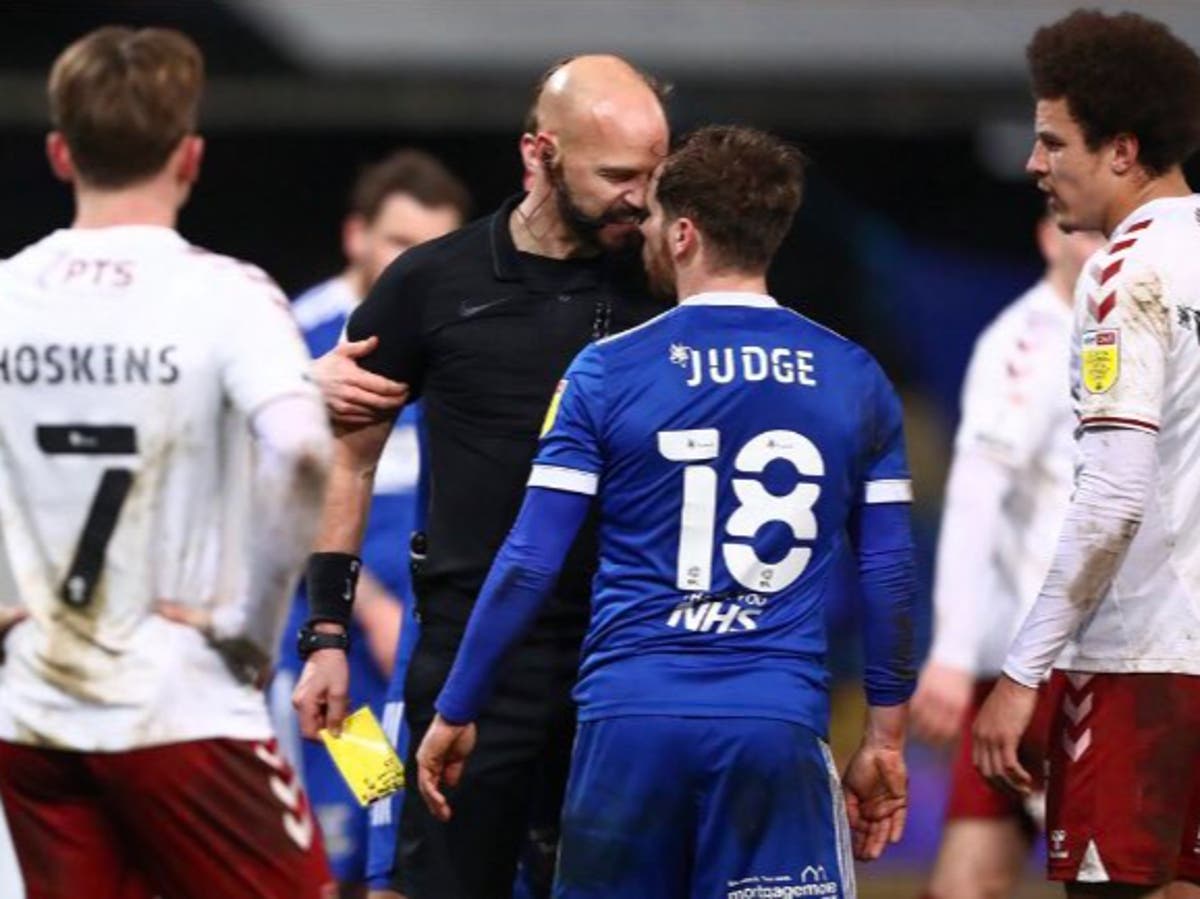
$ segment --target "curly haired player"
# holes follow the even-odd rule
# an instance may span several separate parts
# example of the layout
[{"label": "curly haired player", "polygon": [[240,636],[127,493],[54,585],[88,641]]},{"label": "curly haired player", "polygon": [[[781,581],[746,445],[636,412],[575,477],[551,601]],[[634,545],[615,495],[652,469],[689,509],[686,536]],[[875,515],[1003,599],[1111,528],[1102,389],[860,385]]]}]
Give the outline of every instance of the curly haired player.
[{"label": "curly haired player", "polygon": [[1006,659],[1004,674],[976,720],[974,758],[983,775],[1022,791],[1031,781],[1016,757],[1017,744],[1033,713],[1037,685],[1053,663],[1052,687],[1063,695],[1051,729],[1047,821],[1050,878],[1065,882],[1071,899],[1157,896],[1200,897],[1200,529],[1200,215],[1200,198],[1192,195],[1181,166],[1200,143],[1200,58],[1163,25],[1138,15],[1079,11],[1037,32],[1028,49],[1036,105],[1036,140],[1028,165],[1064,230],[1100,229],[1110,240],[1088,263],[1076,289],[1074,379],[1079,419],[1079,464],[1075,491],[1049,574]]}]

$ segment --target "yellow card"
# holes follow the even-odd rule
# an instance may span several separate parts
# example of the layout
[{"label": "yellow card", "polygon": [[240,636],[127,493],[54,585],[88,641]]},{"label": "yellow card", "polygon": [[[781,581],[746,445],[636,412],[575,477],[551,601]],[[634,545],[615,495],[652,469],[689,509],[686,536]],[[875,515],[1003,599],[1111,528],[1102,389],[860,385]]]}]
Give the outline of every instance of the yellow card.
[{"label": "yellow card", "polygon": [[346,717],[340,735],[336,737],[324,728],[319,733],[337,768],[362,806],[402,789],[405,784],[404,767],[387,738],[377,719],[369,707],[364,706]]}]

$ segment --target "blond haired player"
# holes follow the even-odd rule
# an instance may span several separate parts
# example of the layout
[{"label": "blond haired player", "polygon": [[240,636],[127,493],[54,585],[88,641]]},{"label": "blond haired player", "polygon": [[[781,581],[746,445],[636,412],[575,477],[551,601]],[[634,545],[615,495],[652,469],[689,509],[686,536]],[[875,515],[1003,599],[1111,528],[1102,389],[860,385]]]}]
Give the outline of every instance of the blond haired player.
[{"label": "blond haired player", "polygon": [[[957,434],[942,523],[934,595],[936,612],[935,641],[912,702],[914,729],[919,737],[938,745],[960,738],[954,758],[944,834],[926,896],[938,899],[984,899],[1012,894],[1041,820],[1022,800],[989,785],[972,766],[969,725],[1000,674],[1005,652],[1044,579],[1068,503],[1074,460],[1074,418],[1067,390],[1074,286],[1085,260],[1102,244],[1099,236],[1089,232],[1065,235],[1047,215],[1037,225],[1038,246],[1047,266],[1043,278],[997,316],[976,342],[962,392],[962,420]],[[1047,695],[1039,703],[1039,724],[1032,728],[1021,748],[1033,758],[1044,756],[1044,733],[1052,707]]]},{"label": "blond haired player", "polygon": [[46,145],[53,172],[75,189],[75,220],[0,265],[0,508],[5,553],[16,587],[4,601],[26,616],[7,632],[0,676],[0,789],[29,897],[323,897],[330,879],[319,837],[297,781],[274,749],[260,683],[298,567],[313,535],[331,444],[319,399],[305,378],[308,357],[277,286],[256,267],[191,246],[173,228],[198,174],[204,144],[194,132],[204,64],[196,45],[176,31],[106,27],[70,45],[53,65],[49,85],[53,126]]},{"label": "blond haired player", "polygon": [[1054,664],[1052,687],[1062,692],[1050,735],[1047,817],[1050,878],[1064,882],[1071,899],[1200,895],[1200,521],[1200,201],[1188,187],[1181,165],[1200,144],[1200,57],[1161,24],[1137,15],[1079,11],[1037,31],[1028,49],[1036,106],[1036,139],[1028,167],[1066,230],[1099,229],[1110,242],[1089,261],[1075,293],[1075,337],[1080,459],[1075,489],[1049,574],[1005,661],[1004,674],[976,720],[974,759],[984,775],[1021,791],[1029,790],[1031,778],[1017,757],[1017,744],[1033,713],[1038,682]]}]

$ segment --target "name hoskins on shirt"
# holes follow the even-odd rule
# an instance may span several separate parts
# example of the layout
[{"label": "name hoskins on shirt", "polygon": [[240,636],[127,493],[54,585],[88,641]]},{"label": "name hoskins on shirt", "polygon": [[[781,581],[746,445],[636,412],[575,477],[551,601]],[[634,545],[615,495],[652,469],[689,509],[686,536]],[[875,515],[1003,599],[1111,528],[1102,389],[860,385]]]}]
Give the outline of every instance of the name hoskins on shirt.
[{"label": "name hoskins on shirt", "polygon": [[0,384],[25,386],[88,385],[112,386],[131,385],[171,385],[179,380],[181,373],[178,359],[179,347],[175,344],[154,344],[126,345],[110,343],[100,344],[26,343],[13,346],[0,345]]}]

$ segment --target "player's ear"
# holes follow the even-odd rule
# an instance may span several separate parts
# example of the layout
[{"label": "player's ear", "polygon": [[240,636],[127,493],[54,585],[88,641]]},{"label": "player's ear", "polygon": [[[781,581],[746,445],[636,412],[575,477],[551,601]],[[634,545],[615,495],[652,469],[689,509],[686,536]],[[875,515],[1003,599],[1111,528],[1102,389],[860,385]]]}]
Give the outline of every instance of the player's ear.
[{"label": "player's ear", "polygon": [[51,131],[46,137],[46,154],[51,169],[56,178],[67,183],[73,182],[75,178],[75,172],[69,148],[64,136],[58,131]]},{"label": "player's ear", "polygon": [[699,233],[691,220],[685,217],[680,217],[671,223],[669,237],[671,252],[673,257],[679,259],[690,255],[699,247]]},{"label": "player's ear", "polygon": [[1123,176],[1130,172],[1139,161],[1140,146],[1137,137],[1132,133],[1117,134],[1109,144],[1110,160],[1110,168],[1115,175]]},{"label": "player's ear", "polygon": [[205,147],[204,139],[198,135],[191,134],[184,137],[176,151],[179,157],[176,170],[178,180],[189,185],[194,184],[199,178]]}]

